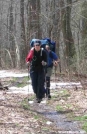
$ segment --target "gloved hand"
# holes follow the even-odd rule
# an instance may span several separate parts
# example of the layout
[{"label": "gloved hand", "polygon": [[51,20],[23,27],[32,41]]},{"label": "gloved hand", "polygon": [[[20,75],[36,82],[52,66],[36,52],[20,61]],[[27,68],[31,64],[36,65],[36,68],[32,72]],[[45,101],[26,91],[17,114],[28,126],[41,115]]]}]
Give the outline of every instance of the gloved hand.
[{"label": "gloved hand", "polygon": [[58,64],[58,61],[54,61],[53,64],[55,66],[59,65]]},{"label": "gloved hand", "polygon": [[25,64],[29,67],[30,66],[30,62],[29,61]]},{"label": "gloved hand", "polygon": [[44,61],[42,61],[42,65],[45,66],[46,66],[47,63]]}]

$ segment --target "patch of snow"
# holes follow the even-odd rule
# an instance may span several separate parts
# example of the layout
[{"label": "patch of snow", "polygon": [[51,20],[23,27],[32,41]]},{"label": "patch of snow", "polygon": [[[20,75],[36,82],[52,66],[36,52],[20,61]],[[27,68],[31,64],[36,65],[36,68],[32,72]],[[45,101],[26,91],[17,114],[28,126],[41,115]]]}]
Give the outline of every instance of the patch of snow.
[{"label": "patch of snow", "polygon": [[28,73],[18,73],[6,70],[0,70],[0,78],[11,77],[21,77],[28,76]]},{"label": "patch of snow", "polygon": [[52,124],[52,122],[48,121],[45,123],[48,125]]},{"label": "patch of snow", "polygon": [[33,104],[35,102],[33,101],[29,101],[29,104]]},{"label": "patch of snow", "polygon": [[62,99],[61,98],[60,102],[63,103],[66,101]]},{"label": "patch of snow", "polygon": [[[18,93],[29,94],[33,94],[33,91],[32,86],[30,83],[29,85],[22,87],[17,88],[19,87],[9,87],[9,89],[7,93]],[[80,82],[76,83],[71,82],[69,83],[63,83],[65,82],[57,83],[52,83],[51,81],[51,89],[54,89],[61,88],[59,89],[64,88],[73,88],[74,86],[81,87],[82,87]],[[47,103],[43,101],[42,103]],[[31,81],[32,80],[28,81],[31,82]]]},{"label": "patch of snow", "polygon": [[32,86],[30,85],[26,85],[28,86],[17,88],[19,87],[9,87],[9,89],[7,93],[19,93],[28,94],[32,94],[33,92]]},{"label": "patch of snow", "polygon": [[[82,88],[82,86],[80,82],[51,82],[51,89],[56,89],[61,88],[59,89],[64,88],[71,88],[75,87]],[[30,84],[28,85],[27,86],[18,88],[19,87],[9,87],[8,93],[18,93],[29,94],[33,93],[31,82],[31,80],[27,81],[29,82],[26,82]],[[17,73],[15,70],[15,72],[7,70],[0,70],[0,78],[9,77],[21,77],[28,76],[28,73]]]},{"label": "patch of snow", "polygon": [[46,100],[42,100],[41,103],[42,104],[46,104]]},{"label": "patch of snow", "polygon": [[80,88],[82,88],[82,86],[80,82],[60,82],[56,83],[55,81],[55,83],[51,82],[51,89],[60,88],[73,88],[75,86],[76,88],[76,86]]}]

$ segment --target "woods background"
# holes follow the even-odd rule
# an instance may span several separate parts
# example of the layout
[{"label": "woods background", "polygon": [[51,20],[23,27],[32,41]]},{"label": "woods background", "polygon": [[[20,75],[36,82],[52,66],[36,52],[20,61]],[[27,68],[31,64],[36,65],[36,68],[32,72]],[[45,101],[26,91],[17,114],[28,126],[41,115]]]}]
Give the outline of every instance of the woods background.
[{"label": "woods background", "polygon": [[26,66],[25,59],[30,48],[29,44],[31,39],[34,38],[43,38],[48,37],[55,41],[56,41],[56,53],[59,55],[61,63],[61,69],[63,72],[67,70],[76,72],[79,74],[86,74],[87,72],[87,0],[0,0],[0,67],[1,69],[6,68],[6,69],[11,68],[25,68]]}]

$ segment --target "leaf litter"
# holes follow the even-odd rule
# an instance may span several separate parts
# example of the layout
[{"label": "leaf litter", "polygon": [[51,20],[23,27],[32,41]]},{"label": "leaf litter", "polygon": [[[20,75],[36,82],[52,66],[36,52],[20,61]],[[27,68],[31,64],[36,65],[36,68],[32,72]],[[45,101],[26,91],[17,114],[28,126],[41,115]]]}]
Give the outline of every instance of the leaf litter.
[{"label": "leaf litter", "polygon": [[[70,83],[72,87],[73,88],[68,88],[70,87],[66,85],[68,84],[69,85],[69,82],[67,82],[66,83],[62,81],[62,83],[65,83],[59,85],[61,87],[56,86],[56,89],[53,89],[54,85],[53,85],[51,90],[52,98],[51,100],[47,100],[46,97],[43,102],[39,104],[33,103],[30,103],[29,105],[28,98],[32,99],[31,100],[31,102],[33,102],[34,96],[34,95],[30,86],[29,88],[30,91],[28,95],[28,87],[26,83],[26,86],[18,88],[16,86],[16,84],[12,90],[12,85],[10,86],[9,84],[9,90],[7,91],[0,91],[0,134],[45,134],[43,133],[49,134],[68,133],[72,132],[77,134],[84,133],[86,132],[80,128],[82,128],[82,122],[78,122],[73,119],[76,116],[82,116],[87,114],[87,108],[86,110],[87,102],[87,93],[84,91],[83,91],[81,83],[79,81],[75,82],[77,83],[77,85],[73,84]],[[8,75],[5,78],[0,71],[0,76],[2,76],[0,79],[3,84],[7,82],[8,84],[12,82],[11,81],[13,77]],[[16,74],[15,77],[19,78],[17,81],[21,79],[25,76],[27,76],[27,73],[23,72],[21,76],[20,78],[20,76],[21,72],[15,71],[15,74],[17,73],[17,77]],[[57,83],[58,84],[53,83],[53,84],[58,85],[60,82],[59,80]],[[5,72],[6,74],[6,70],[1,72]],[[9,75],[9,69],[7,72],[8,72]],[[14,71],[11,72],[14,74]],[[15,91],[19,91],[20,92],[15,92]],[[75,88],[78,87],[77,89]]]}]

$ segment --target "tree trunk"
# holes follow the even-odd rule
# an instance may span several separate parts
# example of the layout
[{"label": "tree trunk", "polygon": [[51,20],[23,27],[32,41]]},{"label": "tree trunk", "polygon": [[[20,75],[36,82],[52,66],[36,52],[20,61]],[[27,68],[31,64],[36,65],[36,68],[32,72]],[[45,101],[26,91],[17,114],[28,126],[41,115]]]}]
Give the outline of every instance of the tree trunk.
[{"label": "tree trunk", "polygon": [[24,14],[24,0],[20,0],[20,17],[21,31],[21,60],[22,58],[21,63],[22,68],[23,67],[25,62],[26,53],[28,52],[26,41],[25,27],[25,23]]},{"label": "tree trunk", "polygon": [[[67,6],[66,8],[61,10],[62,20],[61,19],[62,23],[62,30],[64,39],[65,47],[65,55],[67,66],[71,65],[72,61],[71,63],[71,60],[73,57],[75,53],[74,43],[72,35],[70,23],[71,21],[71,6]],[[72,5],[72,0],[67,0],[67,5]],[[61,2],[61,6],[62,8],[65,4],[63,0]]]},{"label": "tree trunk", "polygon": [[31,11],[30,4],[30,0],[28,0],[27,5],[27,42],[26,42],[29,49],[28,50],[30,49],[30,45],[29,45],[31,37],[31,31],[30,33],[31,29]]},{"label": "tree trunk", "polygon": [[[2,57],[2,11],[3,13],[2,8],[0,5],[0,67],[2,67],[1,61]],[[3,4],[2,5],[3,7]]]},{"label": "tree trunk", "polygon": [[9,36],[10,48],[10,52],[12,59],[13,63],[13,67],[15,67],[15,47],[14,38],[13,33],[14,35],[13,23],[14,19],[13,21],[13,0],[11,0],[10,3],[9,12],[10,10],[9,21]]}]

